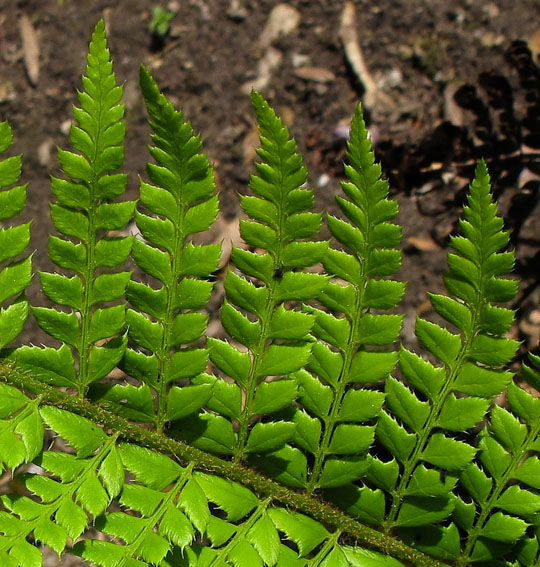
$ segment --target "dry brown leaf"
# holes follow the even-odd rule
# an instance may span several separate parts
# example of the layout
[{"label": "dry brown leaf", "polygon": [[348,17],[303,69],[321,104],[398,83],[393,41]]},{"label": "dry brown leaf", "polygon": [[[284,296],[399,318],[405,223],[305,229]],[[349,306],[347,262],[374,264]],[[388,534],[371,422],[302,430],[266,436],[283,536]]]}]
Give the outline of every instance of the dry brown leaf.
[{"label": "dry brown leaf", "polygon": [[[222,243],[221,258],[219,268],[223,268],[229,261],[233,245],[240,248],[247,248],[246,244],[241,237],[240,232],[238,218],[230,220],[226,220],[222,214],[219,214],[217,220],[205,234],[204,243]],[[194,241],[198,243],[200,239],[194,237]]]},{"label": "dry brown leaf", "polygon": [[321,67],[305,66],[306,67],[301,67],[295,70],[294,73],[297,77],[308,81],[312,81],[320,83],[329,83],[335,81],[335,74],[327,69]]},{"label": "dry brown leaf", "polygon": [[39,79],[40,66],[39,68],[39,54],[40,52],[37,34],[30,20],[26,14],[22,14],[19,20],[19,30],[22,42],[24,62],[30,84],[36,87]]},{"label": "dry brown leaf", "polygon": [[527,336],[527,349],[531,350],[537,346],[539,342],[540,332],[540,326],[531,323],[525,319],[522,319],[519,323],[519,329],[521,333]]},{"label": "dry brown leaf", "polygon": [[242,84],[241,91],[245,94],[250,94],[251,90],[263,91],[269,83],[273,72],[280,66],[283,56],[282,52],[271,45],[273,41],[279,37],[289,34],[297,27],[300,20],[300,15],[297,10],[287,4],[279,4],[271,10],[264,28],[260,35],[258,46],[262,56],[259,60],[255,78]]},{"label": "dry brown leaf", "polygon": [[233,245],[239,248],[247,248],[247,246],[240,234],[239,223],[236,218],[231,221],[223,221],[222,228],[220,232],[220,240],[222,243],[222,254],[219,268],[221,268],[229,263]]},{"label": "dry brown leaf", "polygon": [[424,300],[423,302],[419,304],[416,310],[416,316],[420,316],[424,315],[433,311],[433,307],[430,301],[428,300]]},{"label": "dry brown leaf", "polygon": [[426,238],[416,237],[412,236],[412,237],[407,238],[407,242],[415,248],[421,251],[429,251],[438,250],[439,247],[435,241],[430,238]]},{"label": "dry brown leaf", "polygon": [[540,28],[539,28],[529,37],[528,42],[528,44],[529,48],[533,54],[540,54]]},{"label": "dry brown leaf", "polygon": [[243,155],[243,159],[245,164],[251,164],[256,156],[255,148],[259,145],[259,132],[257,126],[254,124],[246,135],[242,142]]}]

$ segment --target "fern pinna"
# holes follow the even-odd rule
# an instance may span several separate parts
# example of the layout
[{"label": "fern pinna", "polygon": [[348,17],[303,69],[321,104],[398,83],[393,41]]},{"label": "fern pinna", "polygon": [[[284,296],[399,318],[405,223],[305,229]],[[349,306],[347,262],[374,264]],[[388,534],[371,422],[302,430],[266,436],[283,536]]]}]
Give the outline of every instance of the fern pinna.
[{"label": "fern pinna", "polygon": [[[327,278],[319,274],[293,271],[316,264],[323,256],[327,247],[327,242],[309,242],[303,240],[314,236],[320,229],[322,215],[307,211],[313,205],[313,191],[302,187],[307,177],[307,172],[287,130],[259,94],[253,93],[252,98],[261,134],[261,146],[257,152],[262,161],[256,164],[257,174],[251,177],[250,186],[256,196],[242,196],[241,201],[243,210],[252,220],[240,220],[240,231],[245,242],[264,253],[232,247],[232,263],[244,276],[229,269],[225,281],[226,298],[221,309],[221,319],[224,329],[239,346],[217,339],[208,339],[210,359],[224,376],[235,379],[235,385],[214,376],[205,376],[201,380],[214,386],[208,406],[215,413],[206,413],[196,418],[204,424],[191,422],[180,426],[186,429],[189,440],[199,447],[224,454],[232,454],[235,461],[243,461],[248,454],[260,459],[261,454],[272,454],[272,458],[285,459],[295,463],[303,458],[300,452],[284,447],[286,442],[292,439],[295,428],[292,422],[267,416],[291,405],[297,394],[297,383],[286,376],[302,367],[308,359],[311,347],[309,334],[314,320],[310,315],[285,308],[286,302],[313,299],[327,285]],[[282,376],[280,380],[266,378]],[[246,311],[249,316],[242,313],[238,308]]]},{"label": "fern pinna", "polygon": [[[0,351],[9,345],[21,332],[29,312],[28,303],[23,294],[32,277],[31,257],[14,260],[25,251],[30,241],[30,222],[16,226],[9,226],[5,228],[0,224],[0,308]],[[22,162],[22,156],[14,156],[0,160],[0,223],[4,222],[18,215],[24,210],[27,195],[26,184],[8,188],[18,182],[21,174]],[[7,121],[2,121],[0,125],[0,153],[6,152],[12,144],[13,137],[11,127]],[[9,298],[14,298],[10,305],[3,306]]]},{"label": "fern pinna", "polygon": [[[123,263],[130,253],[132,237],[107,237],[107,231],[123,230],[133,215],[135,202],[108,202],[124,193],[128,175],[121,173],[107,173],[121,168],[124,156],[125,125],[122,121],[125,107],[121,104],[122,88],[117,85],[106,43],[104,23],[100,22],[96,27],[90,44],[86,74],[83,78],[84,91],[78,93],[80,107],[72,108],[75,121],[70,130],[70,142],[79,153],[58,149],[59,163],[68,180],[52,177],[51,185],[58,202],[50,205],[51,216],[58,233],[77,239],[80,243],[50,235],[49,240],[49,257],[58,266],[76,273],[71,277],[56,273],[39,272],[43,293],[53,302],[71,308],[70,312],[44,307],[31,307],[40,327],[63,344],[59,349],[23,346],[17,353],[18,363],[27,365],[56,386],[76,387],[79,396],[84,397],[91,383],[101,379],[116,367],[123,355],[127,339],[124,332],[125,307],[122,303],[106,307],[96,307],[104,303],[116,302],[124,296],[125,288],[130,278],[130,272],[107,273],[101,268],[111,268]],[[76,360],[68,344],[78,355]]]},{"label": "fern pinna", "polygon": [[[513,322],[513,311],[496,304],[513,299],[518,282],[504,277],[513,267],[513,254],[502,250],[509,240],[492,200],[486,164],[479,163],[460,225],[462,236],[452,237],[445,282],[449,295],[429,295],[435,312],[452,327],[417,319],[416,333],[427,357],[396,346],[403,316],[392,312],[403,296],[405,284],[391,279],[401,264],[400,227],[392,223],[398,212],[375,160],[359,106],[353,118],[339,205],[345,219],[327,215],[326,222],[335,244],[317,239],[323,215],[311,211],[314,193],[306,186],[307,173],[292,137],[266,101],[254,91],[252,100],[261,135],[250,195],[240,197],[246,219],[239,222],[246,248],[235,247],[224,280],[225,298],[219,315],[227,338],[205,338],[209,302],[220,261],[220,244],[195,245],[192,235],[209,229],[219,211],[212,168],[192,127],[160,91],[147,69],[141,67],[140,84],[152,127],[148,181],[141,180],[136,239],[108,233],[124,229],[134,213],[135,202],[110,202],[123,194],[127,176],[117,172],[123,160],[123,110],[106,43],[104,24],[97,23],[70,139],[77,153],[58,150],[65,179],[53,177],[52,219],[61,237],[50,236],[50,259],[73,275],[39,273],[44,293],[52,301],[73,311],[31,307],[40,326],[62,343],[59,348],[9,347],[21,332],[29,307],[23,293],[32,278],[31,257],[22,257],[29,242],[30,223],[0,229],[0,378],[0,461],[17,480],[0,497],[0,566],[33,567],[43,565],[42,546],[79,556],[88,564],[103,567],[218,567],[341,567],[468,566],[533,567],[539,564],[540,408],[534,389],[540,389],[540,359],[532,354],[517,378],[505,368],[519,344],[504,337]],[[0,221],[11,219],[24,209],[26,187],[18,185],[21,157],[0,161]],[[11,145],[11,131],[6,122],[0,124],[0,151]],[[131,257],[142,281],[116,268]],[[118,365],[126,379],[109,373]]]},{"label": "fern pinna", "polygon": [[[383,504],[384,497],[365,486],[361,487],[351,484],[367,474],[371,460],[367,452],[374,440],[375,420],[384,402],[384,394],[374,389],[360,388],[355,384],[377,383],[391,373],[397,361],[397,353],[378,351],[373,348],[392,344],[400,334],[402,316],[393,314],[376,314],[376,311],[390,309],[400,301],[406,287],[403,283],[381,278],[396,273],[401,263],[400,252],[395,249],[401,238],[401,227],[387,222],[395,217],[398,211],[397,203],[388,199],[388,183],[380,178],[381,171],[375,160],[359,106],[352,122],[345,169],[348,180],[341,185],[348,199],[338,196],[337,202],[350,223],[328,214],[327,223],[332,234],[349,252],[330,248],[323,261],[326,271],[340,279],[342,283],[333,282],[317,297],[326,310],[305,306],[305,310],[315,315],[314,335],[320,340],[314,345],[307,369],[298,373],[300,388],[299,402],[307,411],[300,409],[294,412],[297,431],[294,441],[314,456],[306,487],[309,494],[315,489],[342,489],[326,492],[328,496],[348,501],[349,506],[367,502]],[[381,510],[365,510],[376,521],[380,520]],[[308,370],[317,375],[323,382],[314,377]],[[343,314],[339,317],[327,311]]]},{"label": "fern pinna", "polygon": [[[518,342],[502,336],[512,324],[514,312],[492,304],[513,299],[517,289],[517,281],[499,277],[512,270],[514,255],[510,252],[498,252],[508,241],[508,234],[502,230],[502,219],[496,215],[496,206],[491,200],[489,179],[485,163],[478,165],[460,226],[464,236],[452,237],[451,246],[455,252],[448,255],[448,269],[444,277],[446,287],[454,297],[430,294],[430,299],[435,311],[459,330],[457,335],[435,324],[417,318],[416,333],[421,344],[442,362],[443,366],[436,366],[404,348],[400,352],[400,366],[407,385],[390,377],[385,384],[387,408],[380,414],[377,426],[377,438],[393,457],[391,461],[376,460],[373,464],[371,479],[376,482],[383,470],[387,470],[386,481],[379,486],[391,496],[388,513],[382,523],[386,531],[397,527],[403,538],[441,558],[464,561],[458,527],[469,528],[463,521],[463,513],[470,520],[475,511],[454,495],[453,489],[460,490],[477,451],[464,434],[482,422],[492,400],[505,389],[513,375],[499,368],[514,357]],[[485,528],[484,538],[498,540],[497,531]],[[448,518],[448,525],[432,526]],[[456,488],[460,475],[462,483]]]},{"label": "fern pinna", "polygon": [[207,366],[208,354],[204,348],[182,348],[200,339],[206,327],[208,315],[195,311],[206,306],[212,290],[212,283],[206,280],[218,267],[221,245],[196,246],[187,239],[192,234],[207,230],[216,219],[218,204],[213,175],[206,156],[200,154],[201,138],[194,136],[191,127],[159,91],[149,73],[141,67],[140,82],[153,130],[151,153],[157,164],[149,163],[147,169],[152,184],[140,181],[140,202],[149,211],[164,218],[152,217],[136,211],[136,224],[147,243],[139,239],[134,242],[132,256],[138,266],[162,285],[157,289],[139,282],[130,281],[126,293],[128,300],[134,308],[127,311],[127,322],[130,340],[147,351],[128,349],[122,361],[124,370],[143,384],[139,386],[117,384],[98,393],[98,398],[114,404],[121,413],[138,421],[154,423],[159,432],[166,422],[177,420],[198,410],[209,399],[211,387],[205,384],[186,385],[182,388],[170,384],[178,379],[188,380],[201,374]]}]

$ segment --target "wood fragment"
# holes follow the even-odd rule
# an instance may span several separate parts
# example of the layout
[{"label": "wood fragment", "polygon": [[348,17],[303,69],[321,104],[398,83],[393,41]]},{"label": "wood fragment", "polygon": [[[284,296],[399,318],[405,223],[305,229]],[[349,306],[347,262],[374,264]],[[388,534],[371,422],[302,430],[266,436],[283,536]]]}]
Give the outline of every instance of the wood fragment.
[{"label": "wood fragment", "polygon": [[407,239],[407,243],[417,249],[421,251],[430,251],[439,250],[440,248],[434,240],[430,238],[425,238],[412,236]]},{"label": "wood fragment", "polygon": [[19,20],[19,32],[22,40],[23,56],[25,67],[30,84],[35,87],[38,84],[40,68],[39,63],[39,56],[40,52],[37,34],[30,20],[26,14],[22,14]]},{"label": "wood fragment", "polygon": [[352,1],[346,1],[342,14],[339,35],[342,42],[347,60],[353,71],[365,89],[363,100],[364,107],[372,108],[378,105],[383,105],[387,107],[394,107],[395,104],[390,97],[379,88],[369,72],[359,45],[356,28],[355,13],[355,7]]},{"label": "wood fragment", "polygon": [[527,42],[530,50],[533,55],[533,56],[539,54],[540,54],[540,28],[537,28],[529,38]]},{"label": "wood fragment", "polygon": [[294,72],[295,75],[300,78],[307,81],[311,81],[319,83],[330,83],[334,81],[336,77],[334,73],[327,69],[321,67],[305,66],[297,69]]},{"label": "wood fragment", "polygon": [[284,3],[282,3],[275,6],[270,13],[264,28],[260,35],[259,42],[259,47],[263,50],[269,47],[273,41],[280,37],[287,35],[294,31],[297,27],[300,21],[300,13],[293,7]]},{"label": "wood fragment", "polygon": [[465,123],[465,118],[463,110],[456,102],[454,96],[461,85],[455,81],[451,81],[445,86],[443,95],[444,99],[444,118],[456,126],[463,126]]},{"label": "wood fragment", "polygon": [[256,73],[256,77],[252,80],[248,81],[242,85],[241,90],[244,94],[250,94],[251,90],[254,89],[260,92],[264,90],[270,82],[272,74],[280,65],[283,57],[281,51],[271,46],[266,49],[264,56],[259,60]]}]

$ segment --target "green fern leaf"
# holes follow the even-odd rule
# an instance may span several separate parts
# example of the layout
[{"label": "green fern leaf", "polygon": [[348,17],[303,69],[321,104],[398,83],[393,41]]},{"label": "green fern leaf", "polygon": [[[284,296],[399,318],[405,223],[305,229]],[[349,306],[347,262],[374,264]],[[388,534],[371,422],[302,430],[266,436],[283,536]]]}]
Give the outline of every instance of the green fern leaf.
[{"label": "green fern leaf", "polygon": [[[13,341],[21,332],[28,315],[29,309],[28,303],[23,294],[32,277],[31,257],[15,260],[27,247],[30,241],[30,223],[3,228],[0,223],[0,351]],[[22,156],[14,156],[0,161],[0,222],[9,220],[23,211],[26,201],[26,185],[6,188],[18,182],[21,174]],[[7,151],[11,145],[13,137],[11,128],[8,121],[0,122],[0,153]],[[5,301],[15,297],[10,305],[2,306]]]},{"label": "green fern leaf", "polygon": [[31,461],[38,456],[42,449],[43,443],[43,426],[36,401],[31,400],[18,390],[4,384],[0,384],[0,415],[2,419],[0,423],[0,465],[8,467],[14,470],[20,465]]},{"label": "green fern leaf", "polygon": [[[327,247],[326,242],[305,242],[301,239],[312,238],[321,228],[321,215],[305,211],[313,205],[313,191],[302,188],[307,178],[306,170],[287,129],[260,95],[253,91],[252,100],[260,130],[261,147],[256,150],[261,161],[255,164],[257,174],[251,177],[250,186],[256,196],[241,197],[242,209],[252,220],[240,221],[240,232],[247,245],[264,250],[262,254],[233,247],[231,261],[243,276],[229,269],[225,281],[226,298],[221,309],[221,321],[226,332],[236,343],[245,346],[248,352],[243,352],[234,344],[215,339],[209,339],[210,359],[218,370],[234,378],[237,384],[230,385],[211,378],[204,381],[213,385],[213,393],[206,406],[218,415],[209,412],[186,426],[201,431],[201,435],[190,435],[188,440],[199,447],[233,455],[237,462],[251,455],[252,463],[264,464],[258,456],[281,449],[294,435],[294,425],[277,417],[266,423],[250,424],[255,416],[277,415],[278,411],[290,407],[297,394],[297,385],[287,376],[301,368],[308,359],[311,347],[309,334],[314,321],[311,316],[286,309],[283,302],[312,299],[327,285],[326,277],[314,273],[293,272],[294,269],[312,266],[321,260]],[[267,381],[268,377],[284,377],[279,381]]]},{"label": "green fern leaf", "polygon": [[142,382],[140,387],[118,384],[96,388],[93,394],[95,399],[115,404],[118,412],[131,418],[153,423],[160,432],[165,423],[183,418],[198,411],[210,398],[211,385],[202,384],[180,388],[174,385],[174,380],[194,378],[206,369],[208,355],[204,349],[188,348],[201,338],[206,328],[208,315],[195,311],[206,306],[212,287],[209,282],[198,278],[209,278],[219,265],[219,245],[195,246],[188,239],[191,235],[208,229],[216,218],[218,206],[213,173],[206,157],[202,154],[200,137],[194,135],[191,127],[160,92],[147,70],[141,66],[140,82],[153,130],[150,152],[157,164],[149,163],[147,169],[152,184],[141,181],[141,204],[158,218],[136,212],[137,226],[146,242],[136,241],[133,250],[133,257],[138,266],[163,284],[159,289],[137,282],[129,282],[126,293],[128,300],[134,308],[127,311],[129,338],[146,352],[128,349],[122,362],[125,371]]},{"label": "green fern leaf", "polygon": [[[398,212],[397,203],[388,200],[388,183],[380,178],[381,170],[375,161],[359,105],[352,123],[345,170],[348,179],[341,184],[348,199],[337,197],[338,203],[349,222],[328,215],[327,222],[332,235],[347,251],[329,249],[323,262],[327,272],[341,278],[342,283],[333,282],[318,296],[321,303],[336,315],[306,305],[304,311],[315,316],[313,334],[323,342],[314,343],[307,369],[317,377],[303,371],[297,375],[300,384],[299,401],[305,407],[296,411],[294,421],[297,427],[294,444],[313,455],[313,467],[303,473],[308,493],[323,488],[326,496],[364,521],[375,524],[384,514],[384,497],[381,491],[352,485],[369,472],[371,458],[367,453],[374,440],[374,421],[382,408],[384,396],[381,392],[355,388],[356,383],[375,383],[387,377],[397,363],[397,353],[375,351],[371,345],[389,345],[395,341],[401,329],[401,316],[376,314],[371,309],[390,309],[398,303],[404,292],[405,284],[382,278],[394,273],[400,266],[400,252],[394,249],[401,239],[401,229],[389,222]],[[345,560],[342,552],[335,552],[328,564],[339,564]]]},{"label": "green fern leaf", "polygon": [[[26,540],[31,537],[53,549],[59,556],[63,553],[69,538],[76,540],[88,526],[87,512],[96,518],[107,508],[111,498],[118,494],[124,482],[124,469],[118,470],[119,460],[114,467],[116,435],[109,439],[99,427],[87,419],[51,406],[44,406],[38,410],[39,398],[31,400],[7,386],[2,386],[5,401],[3,408],[4,417],[17,410],[24,408],[9,419],[1,422],[5,433],[9,430],[10,422],[17,422],[14,431],[21,436],[22,443],[29,451],[26,460],[34,459],[46,471],[59,479],[35,474],[26,475],[24,479],[27,490],[40,500],[31,499],[27,496],[7,494],[2,497],[3,506],[11,513],[0,526],[0,558],[15,565],[42,564],[41,553]],[[43,423],[40,418],[77,450],[77,455],[48,451],[43,453]],[[10,451],[14,453],[14,443]]]},{"label": "green fern leaf", "polygon": [[[104,230],[122,230],[133,214],[135,202],[113,203],[109,201],[123,194],[127,179],[126,175],[108,173],[122,166],[125,127],[122,121],[124,107],[120,103],[122,88],[116,85],[106,41],[104,24],[101,20],[95,28],[90,45],[86,74],[83,78],[84,91],[78,93],[80,106],[73,109],[75,124],[71,126],[70,141],[78,153],[58,149],[58,158],[64,174],[72,179],[51,178],[52,190],[58,200],[58,204],[51,204],[51,217],[58,233],[81,240],[81,245],[51,236],[49,244],[50,257],[57,265],[77,272],[73,277],[44,273],[40,273],[43,291],[52,301],[72,308],[68,313],[49,308],[33,307],[33,312],[40,326],[51,336],[73,347],[77,353],[78,373],[74,382],[81,397],[85,395],[90,384],[105,377],[118,363],[125,349],[125,341],[116,342],[104,348],[97,342],[121,334],[124,328],[124,306],[94,308],[94,305],[118,300],[123,296],[130,273],[104,274],[98,277],[97,268],[104,265],[114,267],[126,260],[131,246],[131,237],[109,240]],[[57,374],[51,367],[52,360],[60,357],[60,352],[50,348],[26,347],[17,353],[17,362],[33,369],[46,380],[54,383],[58,381]],[[116,247],[117,253],[104,262],[101,258],[105,248]],[[76,361],[64,355],[62,363],[71,365]]]},{"label": "green fern leaf", "polygon": [[[451,327],[417,319],[416,334],[431,360],[392,345],[400,333],[402,316],[383,312],[397,306],[406,285],[389,279],[399,267],[401,229],[391,222],[398,211],[376,164],[359,107],[353,120],[339,205],[345,220],[328,215],[327,224],[339,250],[315,239],[323,219],[310,211],[314,193],[304,187],[306,172],[289,132],[258,93],[252,95],[261,137],[251,196],[240,197],[245,217],[240,230],[248,249],[233,247],[220,319],[229,338],[204,338],[207,308],[220,260],[220,245],[196,246],[191,236],[210,228],[219,210],[212,169],[192,128],[159,91],[146,69],[141,69],[141,84],[153,131],[147,182],[140,181],[141,209],[134,214],[141,239],[123,238],[106,233],[123,229],[133,215],[134,203],[111,202],[124,192],[126,176],[115,172],[123,162],[123,111],[101,21],[94,32],[70,140],[76,152],[58,150],[65,179],[53,178],[52,220],[62,237],[50,236],[49,255],[58,266],[76,274],[39,274],[45,295],[64,309],[33,307],[36,320],[63,345],[58,348],[23,346],[11,350],[29,309],[23,293],[31,277],[30,258],[20,259],[28,244],[29,224],[0,229],[0,302],[8,305],[0,314],[0,467],[20,481],[4,483],[0,514],[0,564],[9,567],[41,567],[44,546],[61,556],[68,551],[102,567],[226,567],[406,567],[536,567],[540,561],[540,403],[532,389],[540,390],[540,357],[531,355],[518,382],[506,368],[518,345],[505,337],[515,313],[495,304],[513,299],[518,284],[504,276],[513,268],[513,254],[500,250],[509,242],[491,199],[489,177],[483,161],[477,168],[458,237],[452,237],[445,283],[450,295],[430,294],[432,307]],[[25,187],[6,188],[19,182],[21,158],[0,160],[0,221],[11,219],[24,208]],[[131,256],[151,282],[131,282],[131,273],[113,270]],[[125,382],[101,382],[119,363],[129,377]],[[0,122],[0,153],[10,148],[11,129]],[[126,313],[122,298],[126,289],[131,308]],[[89,527],[101,533],[93,540],[85,532]],[[494,397],[504,392],[504,404],[495,404]],[[399,358],[401,376],[391,376]],[[319,261],[327,273],[316,273]]]},{"label": "green fern leaf", "polygon": [[[421,344],[445,365],[437,368],[402,347],[400,355],[401,369],[412,390],[392,378],[386,381],[386,413],[382,414],[377,427],[377,439],[402,465],[397,483],[387,487],[392,502],[383,525],[388,529],[400,526],[406,541],[414,542],[421,549],[443,559],[456,559],[462,556],[459,531],[453,523],[437,526],[452,514],[456,504],[453,490],[460,472],[470,470],[477,449],[468,442],[453,437],[446,432],[468,432],[482,421],[493,397],[504,389],[513,375],[498,369],[513,357],[519,343],[501,336],[507,331],[512,319],[512,311],[494,306],[490,302],[511,299],[517,288],[515,281],[500,278],[513,267],[513,254],[499,251],[508,241],[508,234],[502,230],[502,221],[496,214],[496,205],[491,202],[489,176],[485,165],[483,161],[478,165],[460,226],[464,236],[452,237],[451,245],[456,253],[450,253],[445,281],[448,290],[457,298],[434,295],[429,296],[436,312],[460,330],[458,335],[433,323],[417,319],[416,334]],[[507,525],[510,540],[519,539],[525,528],[525,524],[512,523],[501,516],[490,524],[491,537]],[[495,468],[504,467],[490,437],[482,437],[487,445],[480,443],[482,463],[489,459]],[[413,527],[434,525],[423,533]],[[427,401],[421,401],[415,390],[427,397]],[[462,515],[467,508],[464,503],[458,505]],[[496,408],[491,416],[501,416]],[[395,416],[399,421],[391,420],[387,414]],[[469,479],[468,484],[475,487],[475,481]],[[479,485],[487,488],[483,479]]]}]

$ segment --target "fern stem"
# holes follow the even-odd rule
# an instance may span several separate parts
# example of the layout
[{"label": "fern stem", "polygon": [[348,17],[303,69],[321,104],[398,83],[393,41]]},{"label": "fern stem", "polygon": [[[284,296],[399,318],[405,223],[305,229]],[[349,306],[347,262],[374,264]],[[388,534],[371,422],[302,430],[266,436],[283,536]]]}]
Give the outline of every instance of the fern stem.
[{"label": "fern stem", "polygon": [[90,198],[91,203],[88,215],[87,260],[83,277],[84,282],[83,287],[83,302],[81,316],[81,337],[79,349],[79,368],[78,395],[81,399],[85,397],[88,389],[88,358],[91,345],[88,340],[91,315],[90,311],[91,291],[95,274],[95,257],[96,231],[94,226],[95,216],[95,188],[96,178],[94,166],[96,157],[95,155],[92,164],[92,179],[89,184]]},{"label": "fern stem", "polygon": [[366,264],[362,263],[361,285],[355,288],[355,315],[350,330],[348,342],[343,354],[343,367],[337,382],[337,390],[334,395],[330,411],[325,422],[324,433],[319,447],[319,451],[315,456],[315,460],[306,489],[308,494],[312,494],[318,483],[327,454],[337,420],[338,414],[342,404],[347,384],[346,379],[349,375],[353,359],[358,347],[354,338],[356,335],[361,322],[364,293],[367,277],[364,273]]},{"label": "fern stem", "polygon": [[242,461],[244,454],[249,431],[249,426],[253,415],[253,406],[254,398],[257,386],[257,377],[259,368],[262,362],[268,338],[268,331],[273,311],[276,306],[275,293],[276,281],[274,279],[269,287],[268,299],[263,319],[261,321],[261,332],[258,344],[252,352],[252,363],[248,379],[248,386],[245,392],[245,399],[243,411],[240,420],[237,441],[233,454],[233,461],[238,462]]},{"label": "fern stem", "polygon": [[186,463],[192,463],[195,469],[219,475],[247,486],[260,495],[270,498],[274,501],[310,515],[317,520],[340,528],[364,546],[380,550],[417,567],[450,567],[446,563],[437,561],[430,557],[387,535],[360,523],[331,505],[304,493],[300,493],[285,487],[242,465],[221,459],[183,443],[137,425],[109,411],[104,404],[97,404],[75,398],[32,377],[32,375],[13,368],[11,364],[3,363],[0,366],[0,379],[43,396],[43,402],[71,411],[115,431],[117,435],[142,446],[151,447],[164,453],[173,455]]}]

